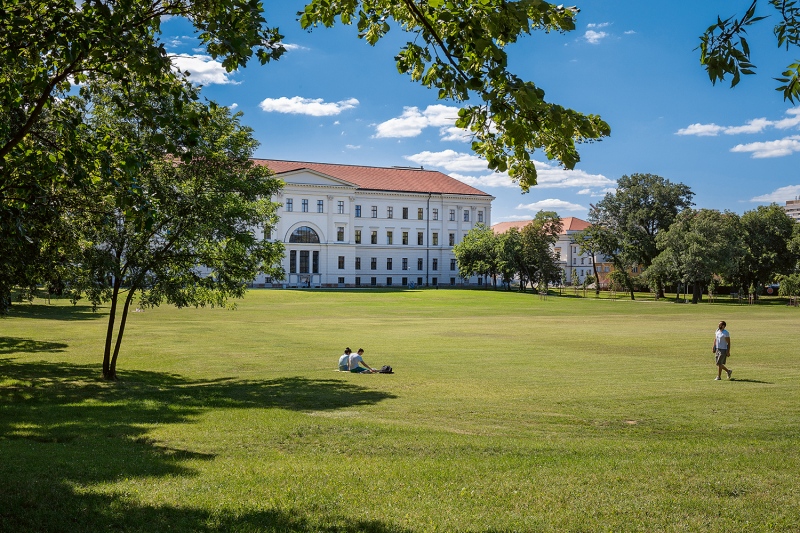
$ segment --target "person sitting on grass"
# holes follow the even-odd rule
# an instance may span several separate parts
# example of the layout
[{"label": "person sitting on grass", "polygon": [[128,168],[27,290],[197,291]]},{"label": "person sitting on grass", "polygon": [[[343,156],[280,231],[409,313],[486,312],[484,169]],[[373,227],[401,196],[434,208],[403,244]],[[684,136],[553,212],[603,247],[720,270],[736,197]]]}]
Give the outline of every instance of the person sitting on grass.
[{"label": "person sitting on grass", "polygon": [[340,356],[338,363],[338,370],[346,372],[349,371],[349,360],[352,352],[350,348],[346,347],[342,356]]},{"label": "person sitting on grass", "polygon": [[349,369],[351,373],[373,373],[377,372],[374,368],[370,367],[363,359],[364,348],[360,348],[356,354],[351,354],[349,360]]}]

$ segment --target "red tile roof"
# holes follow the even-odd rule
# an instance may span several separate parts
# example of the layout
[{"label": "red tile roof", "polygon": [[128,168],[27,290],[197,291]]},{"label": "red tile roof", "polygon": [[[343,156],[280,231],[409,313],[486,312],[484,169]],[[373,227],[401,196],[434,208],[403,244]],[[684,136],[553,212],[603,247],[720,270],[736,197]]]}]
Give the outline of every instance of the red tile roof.
[{"label": "red tile roof", "polygon": [[254,163],[268,166],[279,178],[282,173],[307,169],[315,171],[356,185],[360,189],[422,193],[457,194],[461,195],[492,196],[442,173],[437,171],[424,170],[420,168],[394,167],[372,167],[323,163],[254,159]]},{"label": "red tile roof", "polygon": [[[590,226],[590,223],[575,217],[566,217],[561,219],[563,225],[561,234],[565,234],[569,231],[580,231]],[[499,234],[504,233],[513,227],[520,230],[525,226],[529,224],[533,220],[526,220],[522,221],[503,222],[493,225],[492,228],[495,234]]]}]

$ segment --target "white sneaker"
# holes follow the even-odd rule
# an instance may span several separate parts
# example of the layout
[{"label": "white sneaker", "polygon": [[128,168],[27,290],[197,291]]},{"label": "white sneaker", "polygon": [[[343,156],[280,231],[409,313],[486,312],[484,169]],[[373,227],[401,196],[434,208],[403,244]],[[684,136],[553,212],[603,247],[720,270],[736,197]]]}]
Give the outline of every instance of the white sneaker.
[{"label": "white sneaker", "polygon": [[715,377],[714,380],[720,380],[722,379],[718,376],[719,377]]}]

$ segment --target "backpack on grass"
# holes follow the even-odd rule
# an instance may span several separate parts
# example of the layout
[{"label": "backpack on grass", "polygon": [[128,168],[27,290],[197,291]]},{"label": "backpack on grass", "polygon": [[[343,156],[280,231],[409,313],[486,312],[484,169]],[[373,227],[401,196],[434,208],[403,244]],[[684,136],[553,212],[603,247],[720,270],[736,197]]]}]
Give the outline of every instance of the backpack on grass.
[{"label": "backpack on grass", "polygon": [[390,374],[394,373],[393,372],[393,370],[391,366],[385,365],[380,368],[379,373]]}]

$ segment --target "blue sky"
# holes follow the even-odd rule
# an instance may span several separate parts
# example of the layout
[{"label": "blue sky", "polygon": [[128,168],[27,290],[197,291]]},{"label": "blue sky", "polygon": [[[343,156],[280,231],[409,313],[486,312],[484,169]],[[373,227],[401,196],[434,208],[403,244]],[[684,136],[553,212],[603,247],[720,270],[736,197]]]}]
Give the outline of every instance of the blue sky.
[{"label": "blue sky", "polygon": [[[581,161],[573,171],[565,171],[539,151],[533,154],[539,170],[539,184],[524,195],[505,175],[490,172],[453,125],[459,103],[437,100],[435,93],[398,74],[393,59],[409,36],[394,28],[375,48],[358,38],[355,26],[301,30],[294,14],[305,6],[303,1],[265,0],[268,22],[281,28],[288,51],[279,61],[262,66],[255,61],[237,72],[227,73],[201,50],[189,24],[177,17],[163,22],[164,40],[178,67],[191,73],[190,79],[203,86],[202,96],[245,113],[243,119],[261,143],[256,157],[375,166],[420,166],[449,174],[494,196],[492,222],[530,219],[541,209],[586,219],[590,204],[598,202],[623,174],[651,173],[692,187],[696,207],[744,212],[772,202],[783,203],[800,195],[800,107],[783,100],[774,78],[798,57],[777,48],[769,18],[747,34],[758,75],[746,76],[734,90],[726,82],[713,87],[699,63],[697,47],[701,33],[720,16],[740,15],[751,0],[706,0],[699,2],[624,0],[578,0],[577,29],[565,35],[536,33],[509,47],[511,71],[545,89],[548,100],[585,113],[599,114],[611,127],[611,136],[598,143],[580,145]],[[771,14],[765,2],[762,14]]]}]

